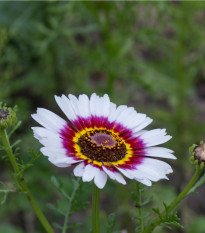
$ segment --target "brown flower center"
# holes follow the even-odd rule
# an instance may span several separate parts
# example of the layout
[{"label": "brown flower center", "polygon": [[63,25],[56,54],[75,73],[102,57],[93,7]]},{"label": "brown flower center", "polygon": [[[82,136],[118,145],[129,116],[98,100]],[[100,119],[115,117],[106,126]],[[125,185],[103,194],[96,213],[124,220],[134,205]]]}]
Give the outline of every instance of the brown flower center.
[{"label": "brown flower center", "polygon": [[127,151],[126,146],[122,139],[115,135],[111,132],[106,130],[92,130],[87,132],[79,138],[78,143],[81,149],[81,153],[87,157],[93,160],[100,162],[115,162],[124,158],[125,156]]}]

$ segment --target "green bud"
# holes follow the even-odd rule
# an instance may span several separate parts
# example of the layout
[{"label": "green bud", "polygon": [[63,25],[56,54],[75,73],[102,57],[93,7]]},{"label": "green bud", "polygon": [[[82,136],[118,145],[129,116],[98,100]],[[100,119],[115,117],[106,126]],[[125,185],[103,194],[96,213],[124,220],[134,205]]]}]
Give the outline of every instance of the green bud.
[{"label": "green bud", "polygon": [[0,104],[0,129],[5,129],[15,124],[17,120],[16,113],[15,114],[16,110],[16,107],[13,108],[15,109],[9,108],[11,107],[6,107],[6,105],[2,105],[1,101]]}]

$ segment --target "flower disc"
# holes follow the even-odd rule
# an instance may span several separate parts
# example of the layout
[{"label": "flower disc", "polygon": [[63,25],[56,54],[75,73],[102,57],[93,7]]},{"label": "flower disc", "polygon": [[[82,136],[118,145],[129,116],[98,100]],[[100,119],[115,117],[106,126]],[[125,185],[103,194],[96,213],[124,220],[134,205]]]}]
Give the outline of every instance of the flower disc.
[{"label": "flower disc", "polygon": [[78,142],[76,143],[79,145],[81,153],[94,161],[103,162],[115,162],[120,160],[124,158],[126,154],[127,151],[126,146],[122,139],[118,137],[114,135],[110,132],[106,130],[93,130],[87,132],[79,138]]}]

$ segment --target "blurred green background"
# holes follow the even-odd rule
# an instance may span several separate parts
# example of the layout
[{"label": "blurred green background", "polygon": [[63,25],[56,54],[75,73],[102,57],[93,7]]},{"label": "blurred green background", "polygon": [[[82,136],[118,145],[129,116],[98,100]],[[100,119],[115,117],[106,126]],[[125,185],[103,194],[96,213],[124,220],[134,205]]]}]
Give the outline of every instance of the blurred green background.
[{"label": "blurred green background", "polygon": [[[84,93],[89,95],[94,92],[100,95],[108,93],[112,101],[117,103],[135,107],[138,112],[142,112],[154,119],[149,129],[157,127],[167,128],[168,133],[174,137],[166,146],[174,150],[178,160],[168,161],[173,167],[174,173],[170,175],[170,181],[160,181],[145,192],[145,196],[153,194],[153,202],[146,208],[156,207],[163,208],[162,200],[169,203],[184,186],[193,173],[193,167],[189,162],[188,147],[204,139],[205,131],[205,68],[204,64],[205,54],[205,3],[199,2],[166,1],[162,2],[46,2],[11,2],[1,1],[0,6],[0,100],[11,106],[17,104],[19,108],[18,116],[24,123],[15,136],[22,138],[20,158],[27,162],[31,157],[27,152],[33,147],[37,152],[41,146],[33,137],[30,127],[36,125],[29,115],[35,112],[37,107],[45,107],[64,117],[54,100],[54,94],[58,95],[71,93],[76,95]],[[58,177],[63,181],[68,192],[72,190],[71,174],[73,168],[61,169],[57,168],[50,164],[45,157],[41,157],[25,174],[25,178],[38,202],[50,220],[61,224],[63,220],[60,215],[49,209],[46,203],[55,203],[59,197],[51,181],[52,174]],[[107,223],[107,215],[112,212],[117,212],[116,230],[133,233],[137,223],[131,218],[137,215],[137,210],[128,195],[128,191],[136,192],[136,185],[131,182],[125,187],[110,180],[101,195],[101,208],[102,232],[106,232],[104,228]],[[0,233],[40,233],[44,231],[35,217],[25,198],[20,194],[15,193],[8,196],[7,202],[0,207]],[[205,188],[201,187],[198,195],[192,195],[182,203],[179,213],[184,230],[175,229],[171,231],[160,228],[155,229],[155,233],[170,232],[205,233]],[[68,231],[74,233],[83,232],[89,232],[91,216],[90,204],[91,188],[90,184],[84,184],[81,200],[89,201],[87,207],[71,217],[70,222],[81,221],[81,227]],[[0,180],[10,185],[13,179],[10,164],[5,160],[1,160],[0,167]],[[112,199],[114,190],[116,198]],[[55,232],[61,232],[56,227]],[[59,204],[64,205],[63,199]],[[154,203],[159,200],[161,204]]]}]

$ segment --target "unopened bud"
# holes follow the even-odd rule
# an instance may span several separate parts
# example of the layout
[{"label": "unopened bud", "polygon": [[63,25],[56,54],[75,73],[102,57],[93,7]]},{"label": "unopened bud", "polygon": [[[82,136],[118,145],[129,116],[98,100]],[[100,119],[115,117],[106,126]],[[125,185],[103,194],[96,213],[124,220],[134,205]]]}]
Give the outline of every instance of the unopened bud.
[{"label": "unopened bud", "polygon": [[0,104],[0,127],[1,129],[5,129],[9,126],[10,126],[15,123],[17,119],[16,116],[15,109],[9,108],[11,107],[6,107],[4,104],[3,107],[1,102]]}]

